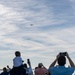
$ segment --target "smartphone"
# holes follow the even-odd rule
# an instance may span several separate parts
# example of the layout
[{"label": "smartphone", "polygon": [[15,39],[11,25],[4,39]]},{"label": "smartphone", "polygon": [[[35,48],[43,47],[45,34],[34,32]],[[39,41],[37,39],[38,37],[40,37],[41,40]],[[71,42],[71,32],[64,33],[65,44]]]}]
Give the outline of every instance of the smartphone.
[{"label": "smartphone", "polygon": [[30,59],[27,59],[27,63],[29,64],[30,63]]},{"label": "smartphone", "polygon": [[62,55],[66,56],[66,52],[60,52],[60,55]]}]

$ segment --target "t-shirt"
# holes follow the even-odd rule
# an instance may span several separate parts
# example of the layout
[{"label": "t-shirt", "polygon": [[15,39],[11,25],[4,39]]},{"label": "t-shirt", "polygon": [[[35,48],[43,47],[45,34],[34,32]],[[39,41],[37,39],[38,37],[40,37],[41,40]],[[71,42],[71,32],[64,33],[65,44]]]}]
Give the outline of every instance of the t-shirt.
[{"label": "t-shirt", "polygon": [[21,57],[15,57],[13,60],[13,65],[14,67],[18,67],[22,65],[23,63],[23,61]]},{"label": "t-shirt", "polygon": [[47,69],[45,68],[38,68],[36,69],[35,70],[35,75],[46,75],[47,71]]},{"label": "t-shirt", "polygon": [[28,75],[33,75],[32,67],[31,66],[28,68],[29,72]]},{"label": "t-shirt", "polygon": [[49,68],[49,70],[47,71],[49,71],[51,75],[72,75],[75,69],[75,68],[71,67],[60,66],[57,66]]}]

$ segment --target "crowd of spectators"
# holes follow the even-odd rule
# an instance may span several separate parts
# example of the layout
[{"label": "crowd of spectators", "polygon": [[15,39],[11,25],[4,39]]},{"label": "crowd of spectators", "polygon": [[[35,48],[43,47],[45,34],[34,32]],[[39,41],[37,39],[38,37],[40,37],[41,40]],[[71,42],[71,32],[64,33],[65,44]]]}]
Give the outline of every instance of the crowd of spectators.
[{"label": "crowd of spectators", "polygon": [[[27,59],[27,63],[24,63],[24,62],[21,57],[21,53],[18,51],[16,51],[15,54],[15,58],[13,60],[13,66],[11,69],[8,64],[7,67],[3,67],[3,72],[0,73],[0,75],[34,75],[32,74],[39,75],[73,75],[74,71],[75,71],[75,67],[74,63],[71,59],[68,53],[67,52],[61,53],[58,54],[55,59],[50,65],[48,69],[42,64],[44,63],[38,63],[38,66],[35,67],[34,72],[33,74],[33,72],[31,64],[30,59]],[[68,59],[69,63],[70,66],[66,67],[65,64],[66,66],[66,59]]]}]

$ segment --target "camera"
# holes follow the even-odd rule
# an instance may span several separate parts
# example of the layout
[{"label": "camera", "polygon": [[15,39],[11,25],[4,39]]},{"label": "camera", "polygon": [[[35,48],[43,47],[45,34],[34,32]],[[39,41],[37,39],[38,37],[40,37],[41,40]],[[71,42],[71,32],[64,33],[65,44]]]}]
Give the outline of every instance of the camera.
[{"label": "camera", "polygon": [[67,56],[66,55],[67,52],[60,52],[59,55]]},{"label": "camera", "polygon": [[27,59],[27,63],[30,64],[30,59]]}]

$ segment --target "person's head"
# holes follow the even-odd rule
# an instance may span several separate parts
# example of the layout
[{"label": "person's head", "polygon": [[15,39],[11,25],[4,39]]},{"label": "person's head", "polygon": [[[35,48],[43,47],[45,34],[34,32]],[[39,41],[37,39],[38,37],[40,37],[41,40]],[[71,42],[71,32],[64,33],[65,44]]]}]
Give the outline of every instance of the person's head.
[{"label": "person's head", "polygon": [[39,63],[38,66],[40,68],[42,68],[43,64],[42,66],[42,63]]},{"label": "person's head", "polygon": [[64,66],[66,63],[66,57],[62,55],[60,55],[58,59],[58,62],[59,66]]},{"label": "person's head", "polygon": [[24,62],[24,67],[27,68],[27,64],[25,63]]},{"label": "person's head", "polygon": [[5,66],[3,69],[3,72],[6,72],[7,70]]},{"label": "person's head", "polygon": [[38,67],[35,67],[36,70]]},{"label": "person's head", "polygon": [[18,51],[16,51],[15,54],[15,56],[21,56],[20,52]]}]

